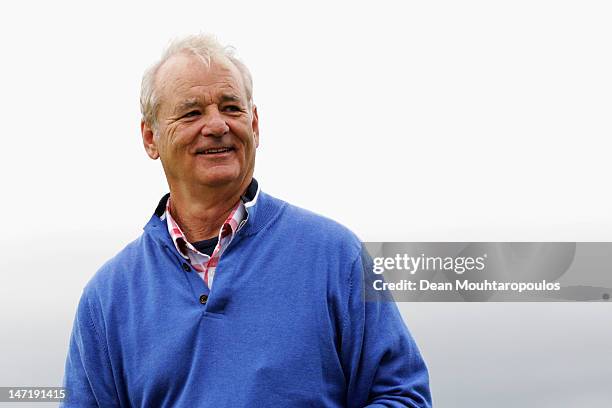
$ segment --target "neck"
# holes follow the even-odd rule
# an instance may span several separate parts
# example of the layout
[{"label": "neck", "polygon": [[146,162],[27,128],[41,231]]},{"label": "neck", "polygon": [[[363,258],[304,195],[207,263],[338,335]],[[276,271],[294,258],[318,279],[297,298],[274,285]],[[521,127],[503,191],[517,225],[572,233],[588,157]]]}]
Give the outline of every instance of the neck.
[{"label": "neck", "polygon": [[170,189],[171,193],[170,210],[172,216],[178,224],[189,242],[195,242],[217,237],[221,227],[239,200],[246,187],[238,189],[234,188],[219,188],[196,191],[171,185]]}]

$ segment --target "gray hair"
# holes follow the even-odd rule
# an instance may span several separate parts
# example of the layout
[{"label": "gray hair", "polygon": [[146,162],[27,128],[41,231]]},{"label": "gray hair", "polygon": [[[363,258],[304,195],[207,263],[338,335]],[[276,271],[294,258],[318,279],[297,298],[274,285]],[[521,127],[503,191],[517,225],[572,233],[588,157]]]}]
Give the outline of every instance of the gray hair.
[{"label": "gray hair", "polygon": [[163,53],[161,57],[158,61],[145,71],[142,79],[140,101],[142,120],[156,132],[157,128],[157,114],[160,102],[158,93],[156,87],[156,75],[161,66],[171,57],[181,53],[190,53],[201,58],[206,65],[210,65],[212,60],[220,58],[226,58],[237,68],[242,77],[245,88],[249,109],[252,109],[252,91],[253,87],[251,74],[245,64],[240,61],[235,55],[235,49],[230,46],[222,46],[214,36],[205,34],[195,34],[173,40]]}]

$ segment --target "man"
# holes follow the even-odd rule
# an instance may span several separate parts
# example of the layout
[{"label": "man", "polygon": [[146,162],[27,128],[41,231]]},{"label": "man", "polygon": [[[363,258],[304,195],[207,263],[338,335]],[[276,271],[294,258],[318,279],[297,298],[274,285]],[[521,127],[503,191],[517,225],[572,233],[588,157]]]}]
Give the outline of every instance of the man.
[{"label": "man", "polygon": [[255,153],[259,143],[258,112],[252,100],[252,80],[246,67],[211,37],[199,35],[175,41],[143,78],[141,131],[145,150],[152,159],[160,158],[170,190],[157,207],[141,236],[106,263],[85,288],[77,310],[66,366],[67,407],[340,407],[387,406],[430,407],[427,369],[393,302],[364,302],[364,275],[370,263],[357,238],[341,225],[264,194],[253,177]]}]

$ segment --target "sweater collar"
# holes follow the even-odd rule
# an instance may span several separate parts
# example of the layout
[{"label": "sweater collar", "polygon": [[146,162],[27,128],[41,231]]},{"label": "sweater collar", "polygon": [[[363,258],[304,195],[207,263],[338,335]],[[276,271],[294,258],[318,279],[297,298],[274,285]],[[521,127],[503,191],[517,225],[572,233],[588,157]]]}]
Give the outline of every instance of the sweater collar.
[{"label": "sweater collar", "polygon": [[[274,219],[287,203],[274,198],[261,191],[257,181],[253,178],[241,199],[242,199],[248,212],[248,220],[238,233],[240,235],[248,236],[256,233]],[[172,241],[168,232],[165,220],[161,219],[165,211],[167,201],[171,193],[167,193],[161,199],[149,221],[143,229],[157,238],[162,239],[173,246]]]}]

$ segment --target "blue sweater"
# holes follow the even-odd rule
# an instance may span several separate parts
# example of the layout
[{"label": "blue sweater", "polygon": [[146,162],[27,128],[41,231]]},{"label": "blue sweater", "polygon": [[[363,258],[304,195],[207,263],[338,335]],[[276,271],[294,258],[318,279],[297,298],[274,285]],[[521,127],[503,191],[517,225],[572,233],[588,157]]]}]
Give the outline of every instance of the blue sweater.
[{"label": "blue sweater", "polygon": [[349,231],[335,222],[290,205],[261,192],[256,205],[249,209],[249,219],[222,256],[216,274],[214,287],[210,293],[203,281],[176,251],[165,224],[156,214],[152,216],[142,235],[104,265],[86,286],[79,304],[70,341],[64,380],[68,396],[65,407],[364,407],[431,407],[426,367],[393,302],[363,302],[364,266],[369,264],[368,256],[363,254],[359,240]]}]

